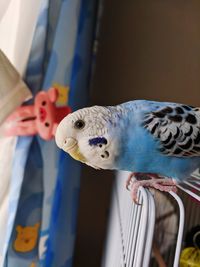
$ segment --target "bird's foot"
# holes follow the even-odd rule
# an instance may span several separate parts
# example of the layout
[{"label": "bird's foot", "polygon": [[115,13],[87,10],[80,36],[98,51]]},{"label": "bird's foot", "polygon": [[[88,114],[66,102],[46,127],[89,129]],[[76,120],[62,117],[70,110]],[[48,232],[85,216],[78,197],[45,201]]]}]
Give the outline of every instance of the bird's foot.
[{"label": "bird's foot", "polygon": [[[137,197],[138,190],[140,186],[149,188],[153,188],[157,189],[161,191],[167,192],[174,191],[172,192],[177,192],[177,190],[176,183],[171,179],[153,179],[149,180],[144,180],[138,181],[136,180],[132,182],[130,192],[131,190],[131,196],[134,203],[138,204]],[[130,185],[129,186],[130,188]]]},{"label": "bird's foot", "polygon": [[126,181],[126,188],[127,190],[131,190],[131,186],[134,181],[140,181],[152,179],[159,179],[164,178],[158,175],[159,174],[149,173],[133,172],[131,173],[130,173],[127,180]]}]

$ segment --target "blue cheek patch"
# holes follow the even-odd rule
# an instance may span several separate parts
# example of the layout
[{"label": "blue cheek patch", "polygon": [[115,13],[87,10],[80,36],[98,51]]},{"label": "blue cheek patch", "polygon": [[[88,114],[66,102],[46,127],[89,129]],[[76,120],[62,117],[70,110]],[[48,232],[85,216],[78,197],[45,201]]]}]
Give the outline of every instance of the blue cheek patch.
[{"label": "blue cheek patch", "polygon": [[95,138],[89,139],[89,145],[92,146],[96,146],[100,144],[103,144],[101,145],[105,144],[106,146],[107,142],[107,139],[103,137],[97,137]]}]

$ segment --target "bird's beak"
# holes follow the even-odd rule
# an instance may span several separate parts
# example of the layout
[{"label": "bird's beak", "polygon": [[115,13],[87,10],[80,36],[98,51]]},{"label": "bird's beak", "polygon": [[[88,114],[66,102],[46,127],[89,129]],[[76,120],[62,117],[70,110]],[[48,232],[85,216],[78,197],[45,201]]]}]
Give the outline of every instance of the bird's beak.
[{"label": "bird's beak", "polygon": [[64,141],[63,142],[62,136],[60,136],[58,131],[57,131],[55,140],[58,147],[65,151],[66,152],[72,157],[77,160],[82,162],[86,162],[86,160],[82,153],[81,153],[79,149],[78,142],[75,138],[71,137],[68,137],[64,139]]},{"label": "bird's beak", "polygon": [[69,138],[66,138],[62,147],[63,150],[71,155],[71,157],[72,157],[77,160],[82,162],[86,162],[86,160],[82,153],[79,150],[78,144],[77,140],[71,137],[67,137]]},{"label": "bird's beak", "polygon": [[71,137],[69,137],[65,139],[63,144],[62,149],[66,152],[71,152],[69,151],[76,147],[78,142],[77,141],[77,140]]}]

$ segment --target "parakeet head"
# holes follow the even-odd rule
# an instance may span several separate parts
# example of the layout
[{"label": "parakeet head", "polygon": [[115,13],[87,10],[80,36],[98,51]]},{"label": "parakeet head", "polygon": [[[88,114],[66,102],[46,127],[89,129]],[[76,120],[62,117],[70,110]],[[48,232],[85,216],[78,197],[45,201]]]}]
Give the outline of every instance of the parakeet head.
[{"label": "parakeet head", "polygon": [[81,109],[70,114],[61,121],[57,128],[55,138],[57,146],[62,149],[66,152],[70,154],[73,158],[82,162],[97,169],[113,169],[116,156],[118,151],[117,144],[116,131],[117,127],[116,122],[116,117],[117,113],[113,112],[110,107],[93,106],[93,107]]}]

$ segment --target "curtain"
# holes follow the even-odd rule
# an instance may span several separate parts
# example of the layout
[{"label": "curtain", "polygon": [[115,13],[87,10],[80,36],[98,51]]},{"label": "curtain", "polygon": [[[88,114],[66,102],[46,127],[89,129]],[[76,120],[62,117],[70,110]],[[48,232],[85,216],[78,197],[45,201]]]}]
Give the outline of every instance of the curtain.
[{"label": "curtain", "polygon": [[[4,55],[0,50],[0,77],[1,75],[0,84],[0,125],[11,112],[25,100],[31,97],[31,93],[21,79],[19,74],[22,75],[27,63],[27,58],[30,50],[40,5],[40,0],[29,0],[29,5],[21,0],[0,0],[0,48],[6,54]],[[13,158],[17,137],[4,138],[2,134],[3,130],[3,126],[1,126],[0,131],[0,176],[1,180],[0,201],[0,227],[1,231],[0,240],[0,266],[3,266],[8,241],[6,241],[8,232],[13,227],[8,224],[9,214],[9,198],[11,191],[12,184],[11,181],[11,177]],[[20,177],[18,180],[20,185]]]},{"label": "curtain", "polygon": [[[19,137],[16,147],[14,158],[9,196],[9,209],[6,240],[3,252],[4,267],[46,266],[65,267],[72,266],[73,254],[76,231],[76,225],[80,186],[81,164],[75,161],[65,154],[57,149],[54,140],[47,142],[38,137]],[[26,81],[34,95],[41,89],[46,90],[55,83],[65,88],[69,87],[69,105],[75,110],[86,105],[88,99],[94,37],[97,8],[97,1],[91,0],[65,0],[61,1],[51,0],[42,0],[32,43],[25,76]],[[34,236],[30,242],[30,231]]]}]

